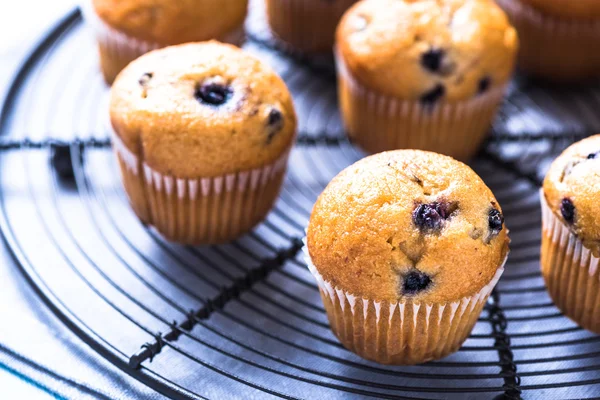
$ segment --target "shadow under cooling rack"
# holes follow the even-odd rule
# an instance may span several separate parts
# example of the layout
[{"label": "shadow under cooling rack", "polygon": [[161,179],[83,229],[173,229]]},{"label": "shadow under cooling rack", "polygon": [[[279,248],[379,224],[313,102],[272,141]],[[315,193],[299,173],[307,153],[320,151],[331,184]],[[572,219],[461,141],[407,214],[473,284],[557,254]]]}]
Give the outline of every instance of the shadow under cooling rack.
[{"label": "shadow under cooling rack", "polygon": [[[516,80],[497,120],[490,140],[472,165],[492,189],[503,207],[513,243],[506,271],[473,332],[459,352],[443,360],[412,367],[387,367],[363,360],[343,348],[330,331],[318,290],[300,254],[301,242],[314,200],[333,176],[364,155],[345,139],[340,123],[331,60],[313,60],[288,51],[271,37],[264,25],[261,7],[254,3],[248,25],[249,39],[245,48],[273,66],[293,91],[300,118],[300,135],[292,156],[284,187],[273,211],[253,232],[226,246],[188,247],[171,244],[140,223],[129,208],[107,140],[107,91],[98,72],[94,42],[75,9],[44,38],[15,79],[0,117],[0,227],[25,276],[55,314],[91,347],[130,375],[172,398],[230,398],[233,392],[241,398],[321,398],[374,397],[394,399],[481,398],[586,398],[600,394],[600,339],[574,325],[557,311],[546,293],[539,269],[540,216],[538,188],[545,169],[554,156],[570,143],[600,128],[596,110],[600,104],[599,88],[554,88],[537,85],[520,78]],[[59,154],[58,164],[67,169],[59,175],[50,162],[52,154]]]}]

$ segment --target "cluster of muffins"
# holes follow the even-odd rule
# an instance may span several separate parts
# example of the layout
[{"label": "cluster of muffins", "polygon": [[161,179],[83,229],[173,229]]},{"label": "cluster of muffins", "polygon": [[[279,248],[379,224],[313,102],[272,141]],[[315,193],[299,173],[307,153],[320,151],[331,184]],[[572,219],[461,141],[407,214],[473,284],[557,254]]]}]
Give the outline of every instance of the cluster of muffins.
[{"label": "cluster of muffins", "polygon": [[[330,182],[316,202],[308,225],[305,250],[309,269],[316,278],[332,330],[343,345],[364,358],[386,364],[414,364],[442,358],[457,350],[469,335],[504,268],[510,242],[499,202],[477,174],[462,162],[475,154],[492,122],[514,68],[519,47],[518,33],[525,37],[519,63],[530,72],[559,79],[591,74],[594,54],[581,63],[565,61],[560,74],[551,71],[556,53],[545,44],[533,50],[533,41],[558,32],[546,32],[548,19],[587,28],[567,30],[572,33],[592,32],[591,24],[575,25],[589,11],[586,21],[595,18],[593,0],[583,1],[567,15],[554,16],[556,1],[499,0],[506,13],[491,0],[266,0],[267,19],[275,35],[296,49],[310,53],[333,52],[337,63],[339,98],[344,123],[352,140],[373,155],[351,165]],[[170,2],[163,0],[90,0],[85,13],[97,32],[102,71],[107,82],[112,83],[110,105],[113,145],[129,200],[140,220],[174,242],[194,245],[227,242],[247,232],[266,217],[278,197],[298,125],[292,98],[284,82],[271,68],[232,44],[242,42],[247,0],[210,0]],[[544,182],[542,268],[550,293],[560,309],[583,326],[600,333],[596,319],[600,247],[600,218],[595,210],[600,193],[600,135],[571,147],[555,162]],[[586,38],[573,54],[588,46]]]}]

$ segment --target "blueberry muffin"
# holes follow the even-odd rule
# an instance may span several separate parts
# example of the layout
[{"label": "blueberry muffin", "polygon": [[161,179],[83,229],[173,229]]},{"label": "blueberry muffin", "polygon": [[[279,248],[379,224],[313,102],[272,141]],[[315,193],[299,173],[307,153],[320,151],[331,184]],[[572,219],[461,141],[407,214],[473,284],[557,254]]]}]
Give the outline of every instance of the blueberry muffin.
[{"label": "blueberry muffin", "polygon": [[596,78],[600,76],[600,55],[598,51],[600,39],[600,2],[596,0],[497,0],[498,4],[505,10],[518,31],[521,42],[521,50],[519,54],[519,67],[526,73],[549,80],[561,82],[569,82],[584,81],[590,78]]},{"label": "blueberry muffin", "polygon": [[122,173],[125,188],[134,210],[143,222],[152,225],[167,238],[177,242],[191,244],[217,243],[228,241],[248,231],[265,217],[277,197],[285,171],[289,152],[294,140],[297,121],[290,93],[284,83],[271,68],[234,46],[213,41],[174,46],[150,52],[134,61],[119,74],[111,90],[110,103],[110,118],[114,129],[113,142]]},{"label": "blueberry muffin", "polygon": [[562,312],[583,327],[596,333],[600,333],[600,272],[598,268],[600,253],[600,134],[586,139],[571,146],[554,161],[545,179],[541,198],[543,218],[541,261],[542,272],[551,297]]},{"label": "blueberry muffin", "polygon": [[119,72],[130,62],[141,55],[151,50],[171,45],[215,39],[232,44],[241,44],[244,37],[243,25],[247,12],[248,0],[180,0],[176,1],[162,0],[83,0],[83,10],[86,18],[95,30],[99,48],[101,69],[107,83],[111,84]]},{"label": "blueberry muffin", "polygon": [[281,40],[294,49],[307,53],[324,53],[332,51],[336,27],[342,15],[356,0],[266,0],[267,20],[274,34]]},{"label": "blueberry muffin", "polygon": [[343,119],[351,139],[371,153],[400,148],[413,148],[434,151],[465,160],[471,157],[484,139],[513,71],[518,45],[517,35],[503,11],[491,0],[363,0],[348,10],[338,26],[336,46],[340,102]]},{"label": "blueberry muffin", "polygon": [[490,293],[500,277],[508,251],[508,237],[501,208],[491,191],[470,167],[449,157],[425,151],[397,150],[374,155],[361,160],[346,169],[331,181],[314,206],[307,231],[308,265],[317,280],[332,329],[344,346],[365,358],[387,364],[414,364],[444,357],[457,350],[469,335]]}]

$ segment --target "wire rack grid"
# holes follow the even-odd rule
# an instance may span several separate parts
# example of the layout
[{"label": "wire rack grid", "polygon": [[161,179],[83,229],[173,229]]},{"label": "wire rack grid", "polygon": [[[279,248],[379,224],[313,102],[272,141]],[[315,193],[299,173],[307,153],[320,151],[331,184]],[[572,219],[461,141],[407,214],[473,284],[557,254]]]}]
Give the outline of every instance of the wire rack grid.
[{"label": "wire rack grid", "polygon": [[107,90],[98,72],[95,46],[78,10],[73,10],[46,35],[16,75],[0,114],[0,229],[28,281],[56,315],[91,347],[127,373],[164,394],[176,399],[219,398],[385,398],[389,399],[490,398],[507,399],[588,398],[600,395],[600,338],[585,331],[560,314],[547,295],[539,270],[540,216],[538,190],[544,171],[554,157],[570,143],[600,130],[600,86],[557,88],[516,77],[492,130],[491,136],[472,165],[495,193],[504,210],[512,239],[512,251],[505,273],[471,335],[459,352],[443,360],[410,367],[388,367],[365,361],[344,349],[331,333],[316,286],[300,254],[304,230],[317,195],[340,170],[364,156],[343,135],[336,101],[334,70],[330,59],[314,60],[292,52],[270,36],[259,6],[254,5],[247,25],[248,39],[245,49],[271,64],[291,87],[300,117],[300,133],[281,195],[268,218],[251,233],[231,243],[219,246],[185,247],[165,242],[157,233],[139,223],[128,206],[109,147],[107,117]]}]

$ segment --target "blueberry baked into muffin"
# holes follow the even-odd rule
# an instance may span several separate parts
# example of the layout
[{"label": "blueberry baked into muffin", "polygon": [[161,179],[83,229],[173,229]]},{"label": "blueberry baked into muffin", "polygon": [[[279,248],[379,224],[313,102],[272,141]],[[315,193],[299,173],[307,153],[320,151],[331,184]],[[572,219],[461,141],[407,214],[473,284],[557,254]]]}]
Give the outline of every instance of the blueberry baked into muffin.
[{"label": "blueberry baked into muffin", "polygon": [[340,104],[344,122],[351,139],[371,153],[400,148],[413,148],[438,152],[463,160],[470,158],[477,150],[490,126],[514,68],[518,44],[516,32],[501,9],[491,0],[363,0],[348,10],[338,26],[336,44]]},{"label": "blueberry baked into muffin", "polygon": [[167,238],[176,242],[192,244],[216,243],[230,240],[248,231],[265,217],[278,195],[295,135],[297,120],[291,96],[284,83],[271,68],[234,46],[211,41],[169,47],[151,52],[135,60],[119,74],[111,90],[110,103],[110,118],[114,129],[113,144],[120,166],[125,188],[134,210],[143,222],[152,225]]},{"label": "blueberry baked into muffin", "polygon": [[562,82],[570,82],[583,81],[590,78],[596,78],[600,76],[600,54],[599,50],[600,34],[600,2],[595,0],[497,0],[498,4],[505,10],[518,31],[521,42],[521,48],[518,61],[520,69],[529,74],[550,80]]},{"label": "blueberry baked into muffin", "polygon": [[83,10],[87,20],[95,31],[99,48],[101,69],[107,83],[111,84],[119,72],[130,62],[141,55],[151,50],[171,45],[215,39],[232,44],[241,44],[244,37],[243,25],[247,12],[248,0],[179,0],[175,1],[163,0],[83,0]]},{"label": "blueberry baked into muffin", "polygon": [[541,198],[543,221],[541,260],[542,272],[551,297],[562,312],[583,327],[596,333],[600,333],[600,272],[598,268],[600,253],[600,134],[576,143],[563,152],[553,163],[545,179]]},{"label": "blueberry baked into muffin", "polygon": [[500,206],[490,190],[468,166],[449,157],[425,151],[397,150],[374,155],[361,160],[346,169],[333,179],[318,199],[312,212],[307,232],[308,266],[317,280],[332,330],[344,346],[365,358],[386,364],[414,364],[444,357],[457,350],[469,335],[491,291],[500,277],[508,251],[508,236]]},{"label": "blueberry baked into muffin", "polygon": [[267,19],[273,33],[281,40],[293,48],[306,53],[324,53],[332,51],[336,27],[342,15],[356,0],[266,0]]}]

